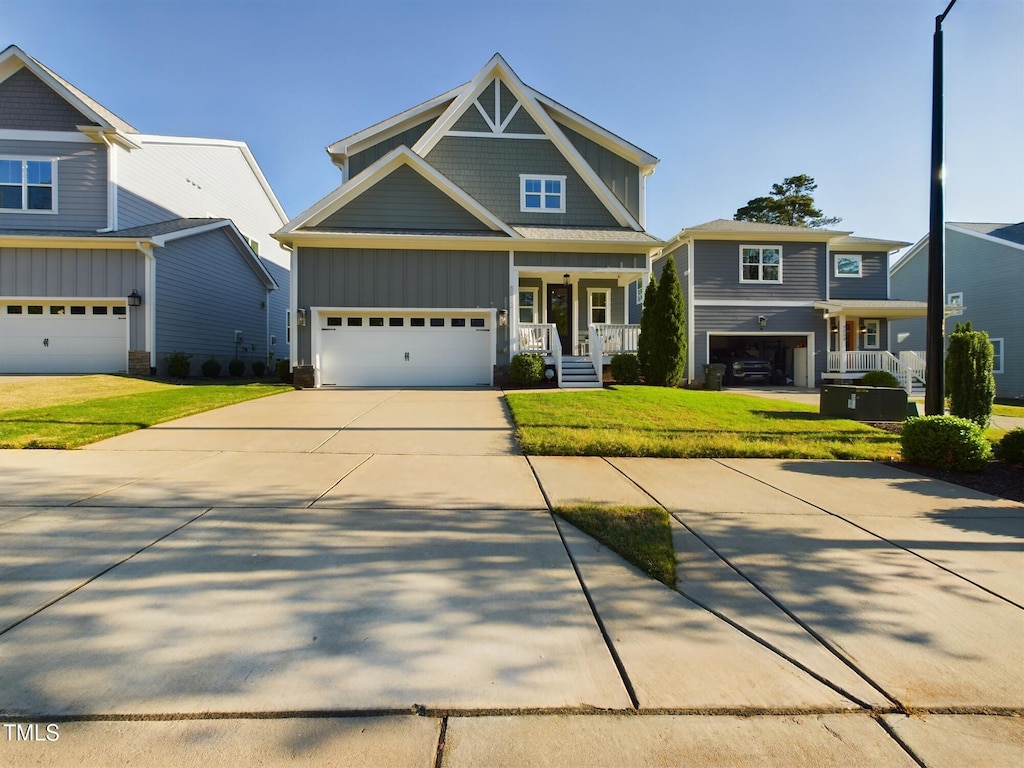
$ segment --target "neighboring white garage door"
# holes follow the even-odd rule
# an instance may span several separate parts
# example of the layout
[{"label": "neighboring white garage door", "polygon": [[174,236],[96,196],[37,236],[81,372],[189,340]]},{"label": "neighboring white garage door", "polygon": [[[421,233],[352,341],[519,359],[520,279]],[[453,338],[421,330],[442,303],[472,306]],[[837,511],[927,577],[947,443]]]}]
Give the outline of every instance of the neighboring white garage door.
[{"label": "neighboring white garage door", "polygon": [[127,309],[123,300],[43,299],[2,299],[0,303],[0,373],[124,373],[127,369]]},{"label": "neighboring white garage door", "polygon": [[350,310],[343,312],[319,311],[317,329],[319,339],[320,383],[327,386],[466,386],[492,383],[494,341],[492,333],[492,313],[485,311],[449,311],[389,313]]}]

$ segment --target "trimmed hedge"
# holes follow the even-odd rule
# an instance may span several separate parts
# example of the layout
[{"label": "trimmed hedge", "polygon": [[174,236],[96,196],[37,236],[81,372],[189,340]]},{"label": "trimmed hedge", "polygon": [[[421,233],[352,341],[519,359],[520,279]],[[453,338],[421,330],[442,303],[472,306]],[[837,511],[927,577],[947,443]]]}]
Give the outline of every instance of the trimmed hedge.
[{"label": "trimmed hedge", "polygon": [[254,376],[260,378],[264,376],[266,372],[267,368],[267,364],[260,360],[254,360],[252,363],[252,369]]},{"label": "trimmed hedge", "polygon": [[228,365],[228,370],[231,376],[236,377],[240,377],[244,374],[245,368],[245,362],[237,358],[231,360]]},{"label": "trimmed hedge", "polygon": [[616,382],[624,384],[634,384],[638,382],[640,378],[640,374],[639,363],[636,355],[623,353],[614,355],[611,359],[610,364],[611,372],[613,377]]},{"label": "trimmed hedge", "polygon": [[190,361],[192,356],[181,351],[172,353],[166,358],[168,366],[168,375],[173,378],[188,378],[190,375]]},{"label": "trimmed hedge", "polygon": [[512,358],[509,368],[509,377],[513,383],[523,386],[535,385],[543,380],[545,367],[544,357],[538,354],[526,353],[519,353]]},{"label": "trimmed hedge", "polygon": [[979,471],[985,468],[992,455],[991,445],[984,436],[982,428],[976,423],[968,419],[952,416],[927,416],[910,418],[904,423],[901,435],[902,456],[906,461],[949,471]]},{"label": "trimmed hedge", "polygon": [[221,366],[220,362],[213,358],[210,358],[203,363],[201,367],[201,371],[206,378],[216,378],[220,376],[221,370]]},{"label": "trimmed hedge", "polygon": [[866,373],[860,381],[861,386],[874,387],[882,387],[899,388],[899,382],[894,375],[886,371],[879,370]]},{"label": "trimmed hedge", "polygon": [[1018,427],[1006,433],[1003,437],[994,447],[994,451],[996,458],[1006,462],[1024,464],[1024,428]]}]

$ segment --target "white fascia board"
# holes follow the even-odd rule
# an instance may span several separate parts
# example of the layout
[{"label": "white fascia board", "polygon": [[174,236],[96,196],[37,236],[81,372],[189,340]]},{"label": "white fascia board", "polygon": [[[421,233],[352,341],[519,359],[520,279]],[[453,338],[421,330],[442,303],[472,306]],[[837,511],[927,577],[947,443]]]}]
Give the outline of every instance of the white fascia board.
[{"label": "white fascia board", "polygon": [[985,241],[1020,250],[1024,250],[1024,245],[1016,242],[966,228],[946,223],[946,230],[968,235]]},{"label": "white fascia board", "polygon": [[52,235],[9,235],[0,231],[0,246],[7,247],[48,248],[73,248],[94,249],[131,250],[138,249],[140,243],[152,243],[151,238],[88,237]]},{"label": "white fascia board", "polygon": [[240,152],[253,173],[275,211],[278,215],[282,225],[288,223],[288,217],[268,182],[253,154],[246,142],[238,140],[169,136],[149,134],[140,134],[132,137],[142,144],[162,144],[182,146],[235,148]]},{"label": "white fascia board", "polygon": [[81,125],[76,128],[89,139],[98,143],[102,143],[108,146],[115,145],[127,150],[138,150],[142,148],[134,135],[130,137],[113,129],[106,128],[101,126],[85,125]]},{"label": "white fascia board", "polygon": [[493,231],[500,231],[514,239],[524,239],[520,235],[419,156],[402,145],[389,152],[353,179],[343,184],[332,193],[288,223],[278,234],[292,234],[298,228],[317,224],[368,190],[400,166],[407,165]]},{"label": "white fascia board", "polygon": [[0,129],[0,140],[23,141],[38,141],[80,143],[93,143],[94,139],[79,132],[61,132],[34,130]]},{"label": "white fascia board", "polygon": [[[529,240],[521,238],[514,241],[510,238],[497,236],[400,234],[396,233],[323,232],[313,231],[278,232],[271,236],[278,241],[296,248],[301,247],[386,249],[465,250],[507,252],[511,247],[518,253],[529,252],[608,253],[611,248],[626,255],[648,255],[653,249],[644,244],[632,243],[611,243],[604,241]],[[565,271],[565,266],[555,268]]]},{"label": "white fascia board", "polygon": [[415,144],[412,150],[421,157],[425,157],[454,125],[464,112],[473,102],[492,78],[499,77],[518,100],[520,104],[561,152],[575,170],[621,226],[627,226],[637,231],[644,231],[639,223],[620,202],[566,137],[546,111],[537,103],[532,90],[525,86],[512,69],[499,54],[495,54],[485,67],[467,84],[443,114]]},{"label": "white fascia board", "polygon": [[929,239],[929,235],[925,234],[918,242],[914,244],[900,260],[889,269],[889,273],[890,277],[897,272],[915,256],[928,245]]},{"label": "white fascia board", "polygon": [[445,104],[455,98],[465,86],[464,84],[446,92],[351,135],[338,140],[325,147],[330,156],[348,156],[366,147],[371,146],[430,118],[435,111],[437,116],[443,113]]},{"label": "white fascia board", "polygon": [[226,229],[229,236],[261,280],[269,289],[276,290],[278,286],[277,282],[266,268],[262,261],[252,249],[245,237],[243,237],[234,224],[229,218],[218,221],[153,237],[151,241],[155,246],[162,247],[169,242],[184,238],[202,234],[219,229]]}]

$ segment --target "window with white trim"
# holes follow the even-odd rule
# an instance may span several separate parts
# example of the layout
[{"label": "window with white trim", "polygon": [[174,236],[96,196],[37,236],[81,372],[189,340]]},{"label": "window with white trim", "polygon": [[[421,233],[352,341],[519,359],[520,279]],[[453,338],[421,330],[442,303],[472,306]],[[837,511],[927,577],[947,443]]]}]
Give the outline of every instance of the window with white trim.
[{"label": "window with white trim", "polygon": [[834,273],[836,278],[858,278],[862,276],[862,255],[840,254],[835,255],[835,269]]},{"label": "window with white trim", "polygon": [[531,324],[539,322],[538,311],[538,288],[521,288],[518,293],[518,312],[519,322]]},{"label": "window with white trim", "polygon": [[565,213],[565,194],[566,176],[520,174],[520,196],[521,212]]},{"label": "window with white trim", "polygon": [[963,314],[964,299],[963,292],[956,292],[947,294],[947,306],[955,307],[959,308],[952,312],[950,316],[959,316]]},{"label": "window with white trim", "polygon": [[880,345],[880,331],[881,321],[877,319],[868,319],[861,322],[861,334],[862,338],[861,349],[879,349]]},{"label": "window with white trim", "polygon": [[1004,372],[1004,338],[991,338],[990,342],[993,348],[993,374],[1000,374]]},{"label": "window with white trim", "polygon": [[740,283],[782,283],[782,246],[749,246],[745,245],[740,247]]},{"label": "window with white trim", "polygon": [[611,305],[609,289],[591,289],[589,292],[589,324],[598,325],[610,322],[610,307]]},{"label": "window with white trim", "polygon": [[40,158],[0,158],[0,212],[56,213],[56,160]]},{"label": "window with white trim", "polygon": [[633,282],[634,298],[634,303],[642,306],[644,299],[645,286],[643,277],[639,277]]}]

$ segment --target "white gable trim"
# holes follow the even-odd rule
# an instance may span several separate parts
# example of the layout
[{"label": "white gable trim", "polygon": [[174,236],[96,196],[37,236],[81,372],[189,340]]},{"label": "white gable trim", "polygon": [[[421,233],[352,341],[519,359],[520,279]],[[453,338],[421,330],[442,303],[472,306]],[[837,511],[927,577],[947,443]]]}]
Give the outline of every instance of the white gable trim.
[{"label": "white gable trim", "polygon": [[316,225],[371,188],[400,166],[407,165],[493,231],[500,231],[512,238],[523,239],[520,235],[419,156],[403,145],[385,155],[353,179],[347,182],[287,224],[278,234],[288,234],[304,227]]},{"label": "white gable trim", "polygon": [[978,232],[970,229],[961,227],[951,224],[946,224],[946,230],[975,237],[985,241],[1020,250],[1024,250],[1024,244],[1017,243],[1013,241],[997,237],[990,234]]},{"label": "white gable trim", "polygon": [[520,104],[561,152],[591,190],[605,206],[620,226],[630,227],[636,231],[643,231],[639,223],[611,191],[562,132],[554,121],[534,98],[532,90],[527,88],[499,54],[495,54],[485,67],[467,84],[459,95],[411,149],[423,158],[432,150],[476,99],[493,78],[501,79],[517,99]]},{"label": "white gable trim", "polygon": [[890,277],[900,270],[908,263],[924,248],[928,245],[930,235],[926,234],[908,250],[906,254],[894,265],[890,268],[889,273]]},{"label": "white gable trim", "polygon": [[228,235],[253,270],[269,290],[275,290],[279,287],[276,281],[258,256],[252,249],[247,240],[239,231],[232,221],[228,219],[222,220],[147,238],[154,246],[163,247],[169,242],[214,231],[220,229],[226,229]]}]

